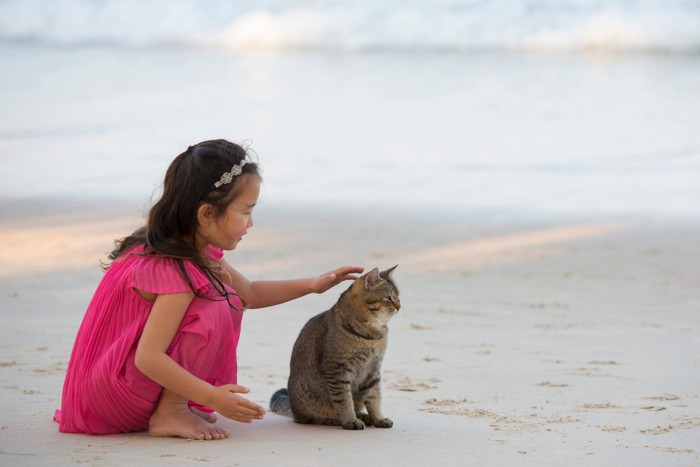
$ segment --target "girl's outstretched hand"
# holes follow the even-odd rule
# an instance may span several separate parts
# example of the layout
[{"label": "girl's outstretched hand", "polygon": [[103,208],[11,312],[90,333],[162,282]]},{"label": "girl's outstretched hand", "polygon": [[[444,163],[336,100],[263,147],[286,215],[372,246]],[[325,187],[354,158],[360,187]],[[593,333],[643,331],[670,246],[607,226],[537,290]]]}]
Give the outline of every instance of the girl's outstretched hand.
[{"label": "girl's outstretched hand", "polygon": [[248,393],[249,389],[240,385],[227,384],[213,388],[212,398],[213,402],[211,406],[216,412],[228,418],[245,423],[250,423],[255,419],[262,419],[266,411],[260,406],[238,395]]},{"label": "girl's outstretched hand", "polygon": [[355,280],[359,277],[355,274],[361,274],[365,268],[353,266],[344,266],[346,267],[341,267],[321,275],[314,279],[312,283],[312,291],[315,293],[322,293],[346,280]]}]

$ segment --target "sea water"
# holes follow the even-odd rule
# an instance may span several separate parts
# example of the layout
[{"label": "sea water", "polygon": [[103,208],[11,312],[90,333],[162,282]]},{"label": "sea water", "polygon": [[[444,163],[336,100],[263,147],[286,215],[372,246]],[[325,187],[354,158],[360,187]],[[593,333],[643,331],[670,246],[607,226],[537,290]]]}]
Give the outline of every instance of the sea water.
[{"label": "sea water", "polygon": [[290,0],[234,2],[95,0],[29,1],[0,1],[0,205],[33,199],[110,199],[139,204],[156,193],[168,162],[189,145],[205,139],[225,138],[251,145],[264,169],[263,202],[282,205],[351,206],[381,210],[524,213],[556,215],[579,213],[700,216],[700,2],[691,0],[433,1],[300,1]]}]

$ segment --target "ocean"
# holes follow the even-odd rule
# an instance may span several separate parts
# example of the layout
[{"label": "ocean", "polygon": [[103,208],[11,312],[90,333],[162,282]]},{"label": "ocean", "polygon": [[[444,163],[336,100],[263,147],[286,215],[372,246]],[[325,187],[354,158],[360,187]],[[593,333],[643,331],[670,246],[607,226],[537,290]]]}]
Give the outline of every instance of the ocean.
[{"label": "ocean", "polygon": [[282,206],[357,207],[382,211],[397,209],[422,213],[525,215],[542,216],[598,215],[671,216],[700,220],[700,1],[692,0],[522,0],[254,1],[0,0],[0,208],[23,201],[59,199],[107,200],[142,206],[155,195],[169,160],[195,142],[218,137],[246,143],[257,153],[265,179],[261,202]]}]

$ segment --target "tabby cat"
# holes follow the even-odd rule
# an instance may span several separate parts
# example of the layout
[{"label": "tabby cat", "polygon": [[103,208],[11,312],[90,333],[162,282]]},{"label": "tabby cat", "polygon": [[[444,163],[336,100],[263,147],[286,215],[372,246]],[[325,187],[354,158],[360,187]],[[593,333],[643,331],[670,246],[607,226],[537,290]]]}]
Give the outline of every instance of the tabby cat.
[{"label": "tabby cat", "polygon": [[341,426],[346,429],[361,430],[367,425],[383,428],[392,428],[392,420],[383,416],[381,410],[380,369],[388,338],[387,322],[400,309],[399,292],[392,278],[394,267],[382,272],[376,268],[353,282],[332,308],[311,318],[301,330],[292,351],[288,389],[281,389],[274,393],[270,402],[272,412],[294,417],[295,422]]}]

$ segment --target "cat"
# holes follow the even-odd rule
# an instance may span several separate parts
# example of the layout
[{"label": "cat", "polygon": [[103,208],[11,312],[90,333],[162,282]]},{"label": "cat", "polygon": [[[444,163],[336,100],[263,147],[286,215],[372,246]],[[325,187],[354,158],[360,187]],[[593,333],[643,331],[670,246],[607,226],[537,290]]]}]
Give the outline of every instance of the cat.
[{"label": "cat", "polygon": [[376,268],[355,280],[330,309],[311,318],[302,329],[292,349],[288,387],[274,393],[270,402],[271,411],[282,415],[293,416],[296,423],[335,425],[351,430],[361,430],[367,425],[383,428],[391,428],[394,422],[381,413],[380,370],[388,339],[387,321],[400,310],[399,291],[392,277],[395,267],[381,272]]}]

